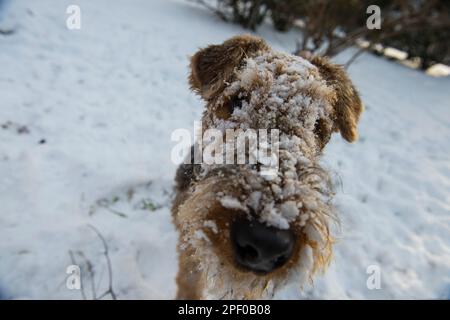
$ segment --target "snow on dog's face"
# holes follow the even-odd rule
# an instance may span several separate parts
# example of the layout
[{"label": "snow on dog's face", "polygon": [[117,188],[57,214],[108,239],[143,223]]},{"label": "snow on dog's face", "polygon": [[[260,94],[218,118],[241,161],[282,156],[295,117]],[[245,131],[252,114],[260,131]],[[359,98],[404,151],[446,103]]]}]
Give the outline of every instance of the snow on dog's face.
[{"label": "snow on dog's face", "polygon": [[208,103],[201,122],[203,131],[212,128],[221,130],[224,137],[227,129],[252,129],[278,130],[278,139],[267,142],[271,147],[276,144],[278,167],[274,174],[262,174],[262,164],[203,164],[195,166],[176,217],[185,245],[191,247],[202,271],[206,297],[250,298],[270,296],[276,287],[288,281],[299,281],[301,285],[329,263],[331,256],[332,237],[328,227],[335,218],[330,201],[332,196],[331,183],[327,173],[318,165],[318,159],[333,131],[339,131],[348,142],[356,139],[356,124],[362,108],[358,95],[342,69],[321,58],[306,59],[272,50],[263,40],[250,36],[241,36],[230,39],[221,45],[211,46],[201,50],[192,58],[190,82],[192,87]]}]

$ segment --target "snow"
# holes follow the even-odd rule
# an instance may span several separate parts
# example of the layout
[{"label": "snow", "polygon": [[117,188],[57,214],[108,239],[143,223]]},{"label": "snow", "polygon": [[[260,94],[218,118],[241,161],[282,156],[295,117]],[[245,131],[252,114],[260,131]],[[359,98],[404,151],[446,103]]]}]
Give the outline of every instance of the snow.
[{"label": "snow", "polygon": [[281,212],[282,214],[288,221],[295,218],[299,213],[299,211],[297,205],[294,201],[288,201],[284,203],[283,203],[281,207]]},{"label": "snow", "polygon": [[435,64],[427,69],[426,72],[428,74],[437,77],[442,77],[449,76],[450,74],[450,66],[444,65],[445,64],[441,64],[437,63],[439,64]]},{"label": "snow", "polygon": [[[71,263],[70,251],[86,271],[83,256],[92,263],[99,294],[107,288],[106,266],[101,241],[89,225],[95,226],[107,240],[113,271],[114,289],[119,299],[143,298],[170,299],[175,295],[176,253],[177,234],[171,223],[170,210],[175,165],[169,160],[174,143],[169,139],[176,128],[192,128],[193,120],[200,120],[203,103],[187,88],[188,56],[207,44],[220,42],[244,31],[237,26],[225,24],[205,10],[181,0],[80,1],[3,1],[0,7],[0,29],[16,29],[12,35],[0,36],[0,177],[0,296],[4,298],[80,299],[80,291],[66,289],[66,269]],[[389,298],[450,298],[450,78],[435,78],[372,55],[362,55],[348,70],[367,107],[360,123],[360,140],[349,145],[337,134],[326,148],[322,164],[341,185],[334,199],[341,223],[333,261],[325,275],[316,277],[313,287],[306,282],[301,292],[297,281],[278,292],[276,298],[288,299],[311,298],[366,299]],[[295,31],[284,34],[274,32],[264,25],[259,32],[274,48],[290,52],[295,48]],[[78,3],[82,13],[82,29],[69,31],[65,26],[66,6]],[[367,289],[367,267],[378,265],[381,272],[381,289]],[[312,262],[311,251],[301,258],[305,266]],[[345,62],[352,53],[350,49],[335,60]]]},{"label": "snow", "polygon": [[226,195],[228,196],[218,196],[218,197],[220,200],[221,205],[225,208],[237,210],[242,210],[246,211],[247,210],[245,206],[237,198],[233,197]]},{"label": "snow", "polygon": [[216,223],[214,221],[210,220],[207,220],[204,222],[204,226],[209,228],[211,229],[213,233],[217,234],[218,233],[218,229]]}]

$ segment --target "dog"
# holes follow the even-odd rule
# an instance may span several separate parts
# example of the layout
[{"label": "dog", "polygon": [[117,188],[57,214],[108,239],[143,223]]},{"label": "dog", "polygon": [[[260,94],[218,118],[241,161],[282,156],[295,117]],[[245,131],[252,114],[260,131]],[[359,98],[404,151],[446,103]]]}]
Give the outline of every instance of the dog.
[{"label": "dog", "polygon": [[363,107],[358,93],[343,68],[320,56],[301,57],[273,50],[263,39],[249,35],[241,35],[232,38],[219,45],[210,45],[198,51],[191,57],[189,81],[192,90],[204,100],[206,105],[202,118],[202,132],[214,127],[224,133],[226,129],[257,129],[278,130],[278,169],[272,177],[262,176],[260,164],[209,164],[192,162],[180,164],[176,174],[176,192],[172,209],[173,221],[179,233],[178,251],[179,257],[179,269],[176,280],[178,286],[177,299],[270,299],[277,290],[287,283],[297,281],[301,287],[318,272],[323,272],[330,263],[334,241],[331,226],[338,221],[332,202],[333,186],[329,175],[319,164],[320,157],[333,132],[339,132],[347,142],[354,142],[358,137],[357,126]]}]

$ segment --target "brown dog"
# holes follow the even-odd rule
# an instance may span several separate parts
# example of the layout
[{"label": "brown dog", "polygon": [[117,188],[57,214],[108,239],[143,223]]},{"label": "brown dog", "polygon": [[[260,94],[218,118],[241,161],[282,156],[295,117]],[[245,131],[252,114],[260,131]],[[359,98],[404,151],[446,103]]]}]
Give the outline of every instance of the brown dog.
[{"label": "brown dog", "polygon": [[179,231],[179,270],[177,279],[179,299],[225,298],[238,299],[268,298],[272,296],[277,288],[289,281],[298,281],[299,285],[311,279],[314,273],[325,268],[331,260],[333,239],[330,233],[330,222],[336,221],[331,199],[333,194],[328,174],[319,165],[318,160],[332,133],[337,130],[350,143],[357,138],[357,123],[363,108],[358,94],[343,69],[320,57],[304,58],[274,51],[261,38],[245,35],[232,38],[219,45],[211,45],[197,52],[191,59],[190,85],[205,100],[206,106],[202,120],[202,129],[219,128],[225,136],[225,129],[277,129],[280,135],[277,144],[279,166],[275,175],[269,177],[261,175],[261,164],[182,164],[176,173],[177,192],[172,211],[175,224]]}]

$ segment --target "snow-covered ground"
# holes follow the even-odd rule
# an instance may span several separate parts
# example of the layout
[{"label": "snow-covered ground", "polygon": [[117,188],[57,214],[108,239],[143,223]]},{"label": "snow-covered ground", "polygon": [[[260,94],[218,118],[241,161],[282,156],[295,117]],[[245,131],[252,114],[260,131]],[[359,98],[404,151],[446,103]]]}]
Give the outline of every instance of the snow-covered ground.
[{"label": "snow-covered ground", "polygon": [[[16,30],[13,34],[0,36],[0,298],[81,298],[80,291],[66,289],[66,268],[72,263],[71,256],[88,274],[88,260],[92,267],[97,296],[107,289],[108,274],[101,240],[90,226],[99,230],[107,242],[113,271],[113,288],[119,299],[141,298],[170,299],[175,294],[176,252],[176,234],[170,219],[170,203],[175,165],[170,161],[171,133],[176,128],[191,128],[201,115],[202,103],[187,87],[188,58],[198,47],[220,42],[244,31],[237,26],[225,24],[205,10],[182,0],[70,0],[0,1],[0,30]],[[367,106],[360,127],[360,140],[351,146],[336,135],[327,147],[323,162],[342,183],[335,199],[342,222],[334,260],[327,273],[301,292],[295,282],[277,294],[276,298],[446,298],[450,298],[450,78],[435,78],[371,55],[364,55],[351,66],[349,72]],[[275,48],[290,51],[294,49],[296,33],[279,34],[264,25],[258,32]],[[66,25],[66,7],[76,3],[81,7],[82,30],[67,30]],[[369,290],[366,285],[367,267],[377,265],[381,272],[381,290]],[[85,276],[86,295],[91,298],[91,281]],[[342,62],[350,56],[348,51],[336,59]]]}]

